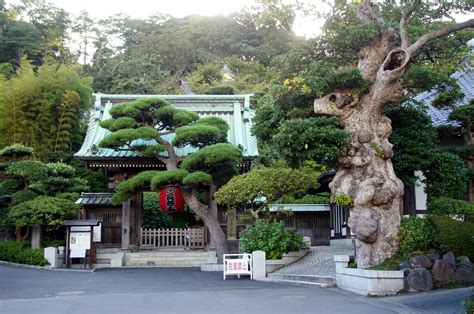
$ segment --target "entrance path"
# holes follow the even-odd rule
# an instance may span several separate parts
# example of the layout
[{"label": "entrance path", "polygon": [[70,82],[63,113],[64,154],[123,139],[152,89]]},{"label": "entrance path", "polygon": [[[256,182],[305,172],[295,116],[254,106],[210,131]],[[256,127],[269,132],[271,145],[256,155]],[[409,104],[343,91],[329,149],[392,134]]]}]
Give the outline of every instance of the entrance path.
[{"label": "entrance path", "polygon": [[304,275],[321,276],[326,276],[335,277],[335,268],[334,255],[352,255],[354,251],[350,248],[342,246],[314,246],[306,256],[292,264],[291,264],[272,273],[277,275],[282,274]]}]

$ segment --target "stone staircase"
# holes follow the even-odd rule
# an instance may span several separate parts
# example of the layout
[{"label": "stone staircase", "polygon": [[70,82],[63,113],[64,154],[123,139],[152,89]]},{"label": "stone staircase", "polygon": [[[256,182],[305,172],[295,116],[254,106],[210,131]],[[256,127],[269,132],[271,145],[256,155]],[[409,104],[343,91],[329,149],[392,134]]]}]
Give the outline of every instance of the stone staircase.
[{"label": "stone staircase", "polygon": [[272,282],[292,284],[301,286],[312,287],[331,288],[336,286],[335,278],[330,276],[301,275],[299,274],[269,274],[266,281]]},{"label": "stone staircase", "polygon": [[216,251],[196,251],[174,250],[157,250],[155,251],[128,252],[124,254],[123,263],[123,267],[201,267],[202,264],[211,263],[217,263]]},{"label": "stone staircase", "polygon": [[120,248],[98,248],[97,251],[97,260],[95,265],[94,265],[96,269],[103,268],[107,268],[111,267],[111,260],[114,256],[122,251]]},{"label": "stone staircase", "polygon": [[330,244],[332,246],[323,246],[311,247],[310,253],[301,259],[285,267],[279,269],[267,275],[266,281],[280,283],[293,284],[302,286],[313,287],[330,288],[336,286],[335,275],[335,268],[334,255],[349,255],[353,252],[348,241],[338,241]]}]

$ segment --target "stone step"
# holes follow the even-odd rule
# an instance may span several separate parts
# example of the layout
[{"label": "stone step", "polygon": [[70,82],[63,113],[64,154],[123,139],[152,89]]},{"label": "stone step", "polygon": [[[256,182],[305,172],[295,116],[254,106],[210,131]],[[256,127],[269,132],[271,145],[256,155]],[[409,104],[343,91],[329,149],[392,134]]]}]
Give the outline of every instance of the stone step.
[{"label": "stone step", "polygon": [[210,252],[203,252],[183,251],[178,252],[176,251],[153,251],[151,252],[141,252],[125,253],[125,255],[130,256],[209,256]]},{"label": "stone step", "polygon": [[111,261],[110,258],[97,258],[96,260],[96,264],[106,265],[104,264],[106,264],[110,266]]},{"label": "stone step", "polygon": [[125,259],[132,260],[148,260],[146,259],[155,260],[194,260],[199,259],[206,260],[210,257],[206,256],[135,256],[125,255]]},{"label": "stone step", "polygon": [[99,247],[101,248],[97,248],[97,254],[106,253],[116,253],[122,251],[122,249],[120,248],[105,248]]},{"label": "stone step", "polygon": [[168,265],[189,264],[194,264],[200,266],[207,263],[207,260],[124,260],[124,265],[138,264],[142,264],[147,265],[147,264],[156,265]]},{"label": "stone step", "polygon": [[272,282],[274,283],[285,284],[289,284],[293,285],[309,287],[316,288],[332,288],[336,287],[336,283],[329,283],[315,282],[305,281],[291,280],[279,279],[268,277],[270,278],[258,279],[260,281]]},{"label": "stone step", "polygon": [[308,282],[326,284],[335,284],[335,278],[330,276],[320,276],[310,275],[288,274],[282,274],[278,273],[280,274],[269,274],[269,278],[281,280],[286,280],[304,282]]},{"label": "stone step", "polygon": [[139,262],[135,261],[129,262],[131,261],[126,261],[124,267],[200,267],[202,263],[201,261],[155,261]]},{"label": "stone step", "polygon": [[118,253],[97,253],[96,258],[99,259],[109,259],[109,260],[117,254]]}]

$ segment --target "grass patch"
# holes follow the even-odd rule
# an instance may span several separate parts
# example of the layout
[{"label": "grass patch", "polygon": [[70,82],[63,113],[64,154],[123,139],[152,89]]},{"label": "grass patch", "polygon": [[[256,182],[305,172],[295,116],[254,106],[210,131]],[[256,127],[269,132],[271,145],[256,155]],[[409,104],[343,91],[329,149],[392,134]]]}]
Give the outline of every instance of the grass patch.
[{"label": "grass patch", "polygon": [[474,314],[474,292],[473,294],[462,301],[463,306],[464,306],[467,313],[470,314]]},{"label": "grass patch", "polygon": [[400,257],[396,256],[389,258],[382,262],[382,263],[366,268],[368,270],[399,270],[400,268],[399,266],[402,261],[402,259]]}]

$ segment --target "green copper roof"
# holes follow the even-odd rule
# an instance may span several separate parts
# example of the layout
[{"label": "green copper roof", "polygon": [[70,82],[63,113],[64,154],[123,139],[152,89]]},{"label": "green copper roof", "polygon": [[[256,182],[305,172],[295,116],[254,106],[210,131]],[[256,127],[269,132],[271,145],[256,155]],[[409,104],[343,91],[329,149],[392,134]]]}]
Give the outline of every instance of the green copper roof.
[{"label": "green copper roof", "polygon": [[[157,97],[165,99],[175,107],[192,111],[197,113],[200,117],[215,116],[222,118],[229,124],[228,141],[233,144],[242,148],[244,157],[250,157],[258,155],[257,145],[255,137],[251,135],[250,131],[252,124],[252,120],[255,114],[254,110],[250,109],[250,95],[111,95],[110,94],[93,94],[95,98],[95,107],[91,111],[89,124],[86,136],[82,148],[74,155],[81,159],[93,159],[139,157],[131,151],[117,151],[98,147],[99,142],[111,132],[101,127],[98,122],[111,118],[109,111],[112,106],[119,103],[133,101],[140,98],[147,97]],[[178,156],[185,156],[197,149],[187,145],[185,148],[175,149]],[[148,141],[138,140],[135,144],[150,144],[155,141]],[[174,135],[169,135],[164,137],[171,141]]]}]

